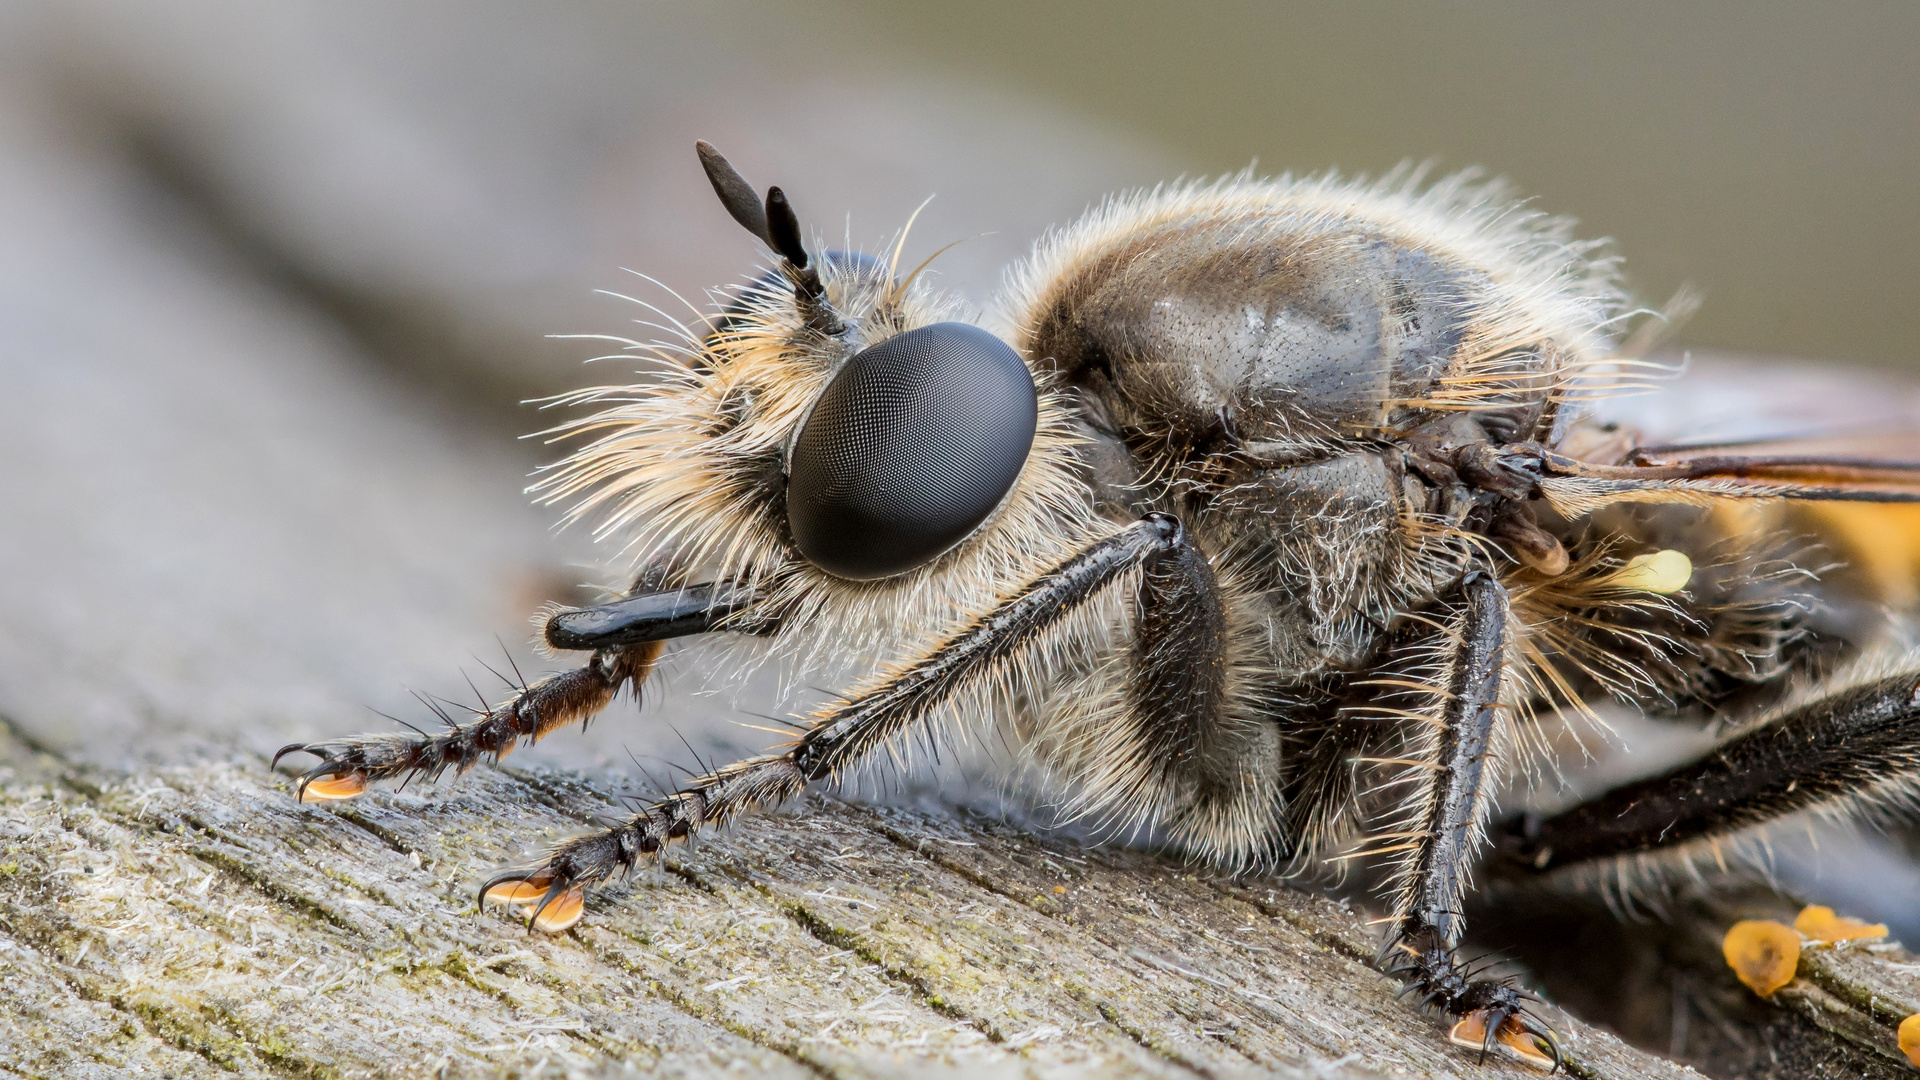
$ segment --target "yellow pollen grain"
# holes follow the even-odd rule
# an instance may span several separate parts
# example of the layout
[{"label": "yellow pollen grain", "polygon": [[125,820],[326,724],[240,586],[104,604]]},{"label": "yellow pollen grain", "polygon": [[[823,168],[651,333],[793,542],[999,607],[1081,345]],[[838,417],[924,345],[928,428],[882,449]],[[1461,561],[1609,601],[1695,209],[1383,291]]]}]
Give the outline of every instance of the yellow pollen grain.
[{"label": "yellow pollen grain", "polygon": [[1689,557],[1678,550],[1665,549],[1659,551],[1635,556],[1623,567],[1605,579],[1606,584],[1614,587],[1663,594],[1672,594],[1685,588],[1692,576],[1693,566]]},{"label": "yellow pollen grain", "polygon": [[1794,923],[1795,929],[1808,938],[1825,942],[1840,942],[1859,939],[1884,937],[1889,933],[1885,924],[1867,924],[1854,918],[1837,916],[1831,907],[1810,905],[1800,912]]},{"label": "yellow pollen grain", "polygon": [[1762,997],[1768,997],[1794,980],[1800,951],[1800,935],[1792,928],[1771,920],[1746,920],[1734,923],[1723,941],[1723,956],[1740,981]]}]

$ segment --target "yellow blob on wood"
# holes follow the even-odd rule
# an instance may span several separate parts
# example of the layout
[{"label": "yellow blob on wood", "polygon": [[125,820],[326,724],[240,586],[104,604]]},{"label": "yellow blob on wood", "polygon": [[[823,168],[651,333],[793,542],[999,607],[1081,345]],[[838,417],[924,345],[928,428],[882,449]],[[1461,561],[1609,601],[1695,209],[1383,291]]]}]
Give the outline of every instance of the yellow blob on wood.
[{"label": "yellow blob on wood", "polygon": [[1723,940],[1723,955],[1740,981],[1762,997],[1768,997],[1794,980],[1800,951],[1800,935],[1793,929],[1772,920],[1746,920],[1735,923]]},{"label": "yellow blob on wood", "polygon": [[1899,1026],[1897,1035],[1899,1048],[1907,1055],[1911,1063],[1920,1067],[1920,1014],[1915,1014],[1904,1019]]},{"label": "yellow blob on wood", "polygon": [[1677,550],[1666,549],[1633,557],[1621,569],[1605,578],[1606,584],[1618,588],[1665,594],[1672,594],[1685,588],[1692,576],[1693,566],[1688,556]]},{"label": "yellow blob on wood", "polygon": [[1802,935],[1815,940],[1827,942],[1839,942],[1859,939],[1885,937],[1889,929],[1883,924],[1867,924],[1854,918],[1837,916],[1831,907],[1811,905],[1804,908],[1796,918],[1794,926]]}]

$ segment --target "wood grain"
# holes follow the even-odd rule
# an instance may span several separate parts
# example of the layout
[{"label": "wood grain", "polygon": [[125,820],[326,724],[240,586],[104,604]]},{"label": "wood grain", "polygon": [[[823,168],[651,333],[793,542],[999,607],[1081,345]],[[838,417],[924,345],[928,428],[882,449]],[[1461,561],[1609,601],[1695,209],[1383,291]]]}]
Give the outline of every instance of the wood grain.
[{"label": "wood grain", "polygon": [[[73,768],[12,738],[0,808],[1,1067],[26,1075],[599,1075],[617,1067],[670,1073],[859,1076],[955,1071],[970,1075],[1523,1077],[1531,1072],[1445,1044],[1441,1022],[1394,1000],[1395,987],[1369,967],[1375,932],[1346,905],[1273,883],[1218,879],[1142,854],[1077,849],[994,824],[813,800],[710,837],[592,898],[587,921],[559,938],[530,935],[504,913],[475,911],[474,885],[488,871],[618,809],[576,775],[483,771],[456,782],[319,809],[292,802],[287,780],[245,763],[116,773]],[[1577,1076],[1678,1077],[1683,1071],[1561,1017]]]}]

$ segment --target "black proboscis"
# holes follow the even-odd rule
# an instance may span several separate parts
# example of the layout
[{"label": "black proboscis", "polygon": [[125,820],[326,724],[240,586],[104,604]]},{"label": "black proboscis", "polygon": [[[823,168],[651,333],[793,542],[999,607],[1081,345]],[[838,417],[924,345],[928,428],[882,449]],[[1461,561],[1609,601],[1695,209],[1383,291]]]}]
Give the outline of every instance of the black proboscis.
[{"label": "black proboscis", "polygon": [[546,623],[545,640],[552,648],[567,650],[598,650],[664,640],[706,632],[749,605],[751,597],[747,590],[729,582],[693,585],[681,589],[644,594],[608,604],[556,613]]}]

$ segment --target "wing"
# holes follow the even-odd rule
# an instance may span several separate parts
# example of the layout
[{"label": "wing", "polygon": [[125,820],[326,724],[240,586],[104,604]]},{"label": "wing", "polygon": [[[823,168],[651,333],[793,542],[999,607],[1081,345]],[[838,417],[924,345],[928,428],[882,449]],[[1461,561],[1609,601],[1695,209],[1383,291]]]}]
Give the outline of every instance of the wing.
[{"label": "wing", "polygon": [[1542,494],[1566,515],[1577,516],[1613,502],[1652,501],[1714,505],[1728,528],[1764,529],[1817,541],[1849,569],[1826,577],[1824,590],[1849,589],[1874,604],[1909,611],[1920,608],[1920,382],[1894,373],[1853,370],[1826,365],[1697,355],[1684,375],[1651,394],[1594,402],[1590,421],[1576,424],[1553,449],[1559,457],[1536,464]]},{"label": "wing", "polygon": [[1575,517],[1616,501],[1705,503],[1727,498],[1904,503],[1920,502],[1920,426],[1912,430],[1893,430],[1818,438],[1637,446],[1595,455],[1542,451],[1538,459],[1540,492],[1557,511]]}]

